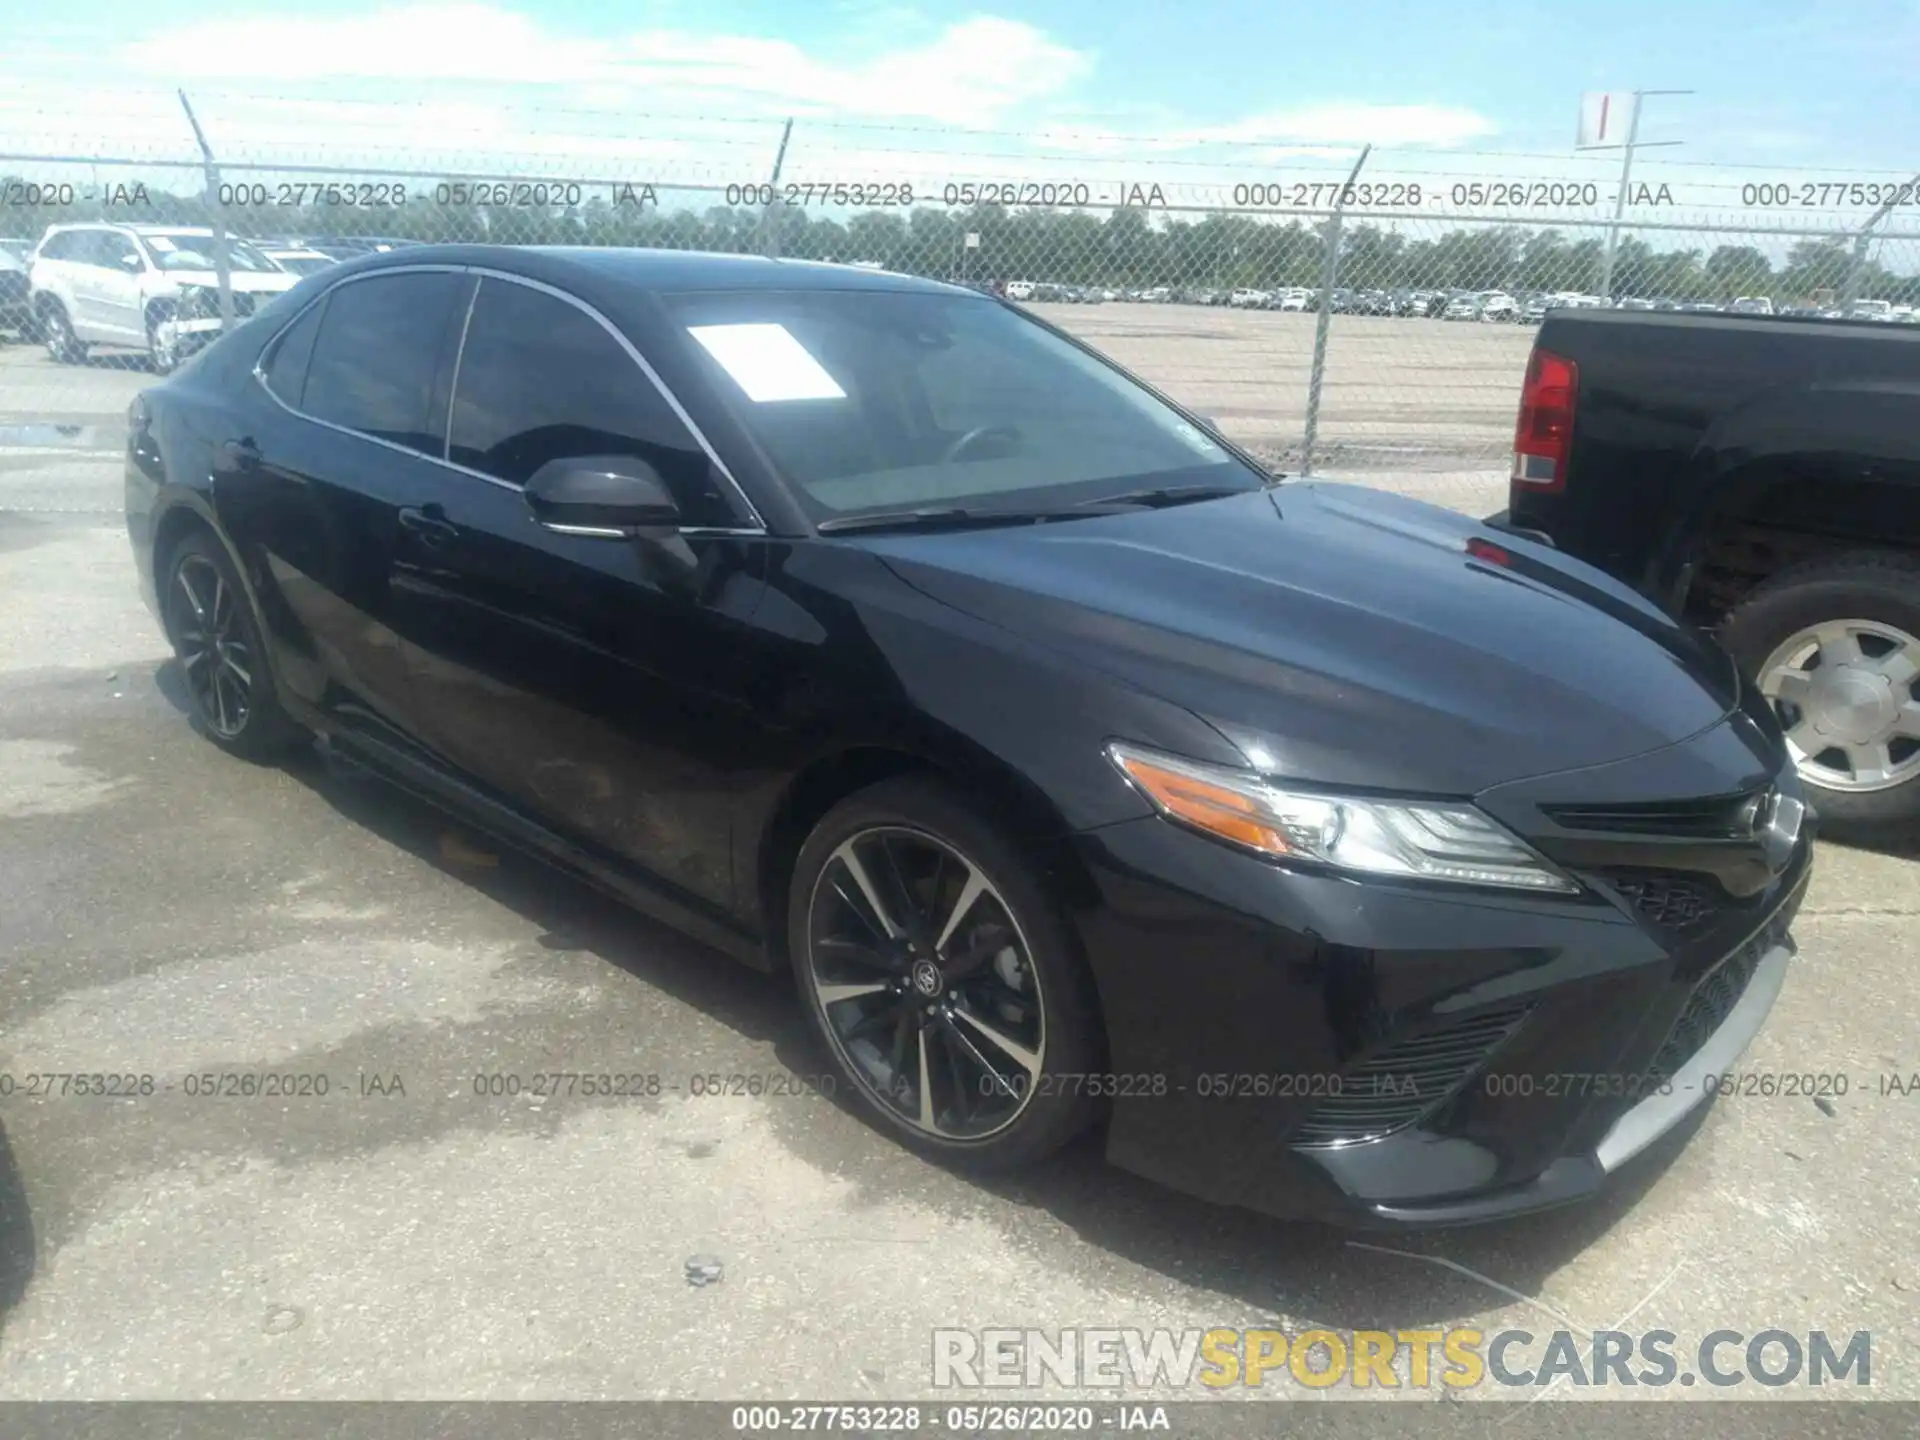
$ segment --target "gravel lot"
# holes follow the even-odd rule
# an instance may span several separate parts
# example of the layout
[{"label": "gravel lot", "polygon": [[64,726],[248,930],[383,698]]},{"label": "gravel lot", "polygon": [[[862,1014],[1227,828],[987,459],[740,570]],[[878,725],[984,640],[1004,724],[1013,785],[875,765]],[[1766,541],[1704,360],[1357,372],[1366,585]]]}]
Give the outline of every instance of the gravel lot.
[{"label": "gravel lot", "polygon": [[[1824,845],[1787,987],[1745,1069],[1848,1072],[1855,1088],[1827,1112],[1804,1098],[1723,1100],[1672,1164],[1598,1204],[1491,1229],[1369,1242],[1207,1207],[1107,1170],[1087,1147],[1020,1181],[982,1185],[922,1163],[821,1098],[481,1099],[473,1077],[494,1072],[818,1073],[791,988],[734,966],[446,823],[424,808],[319,759],[279,770],[232,762],[189,731],[163,644],[133,589],[110,425],[144,375],[61,368],[11,346],[0,350],[0,427],[65,422],[80,432],[1,431],[0,603],[0,1071],[154,1073],[173,1090],[125,1100],[0,1097],[0,1398],[896,1398],[930,1394],[930,1330],[945,1326],[1609,1327],[1670,1328],[1689,1343],[1714,1330],[1872,1331],[1874,1395],[1919,1399],[1920,1099],[1870,1094],[1874,1076],[1919,1071],[1920,893],[1912,858]],[[1111,305],[1071,315],[1083,332],[1248,436],[1286,431],[1311,331],[1301,317]],[[1344,359],[1355,399],[1410,436],[1426,435],[1420,403],[1455,417],[1462,445],[1504,444],[1505,417],[1451,405],[1431,382],[1397,410],[1391,372]],[[326,1098],[207,1100],[182,1093],[187,1074],[264,1068],[329,1076]],[[1499,504],[1499,480],[1468,468],[1376,478],[1483,514]],[[1428,331],[1517,376],[1525,332],[1427,323]],[[697,1253],[722,1260],[721,1283],[692,1288],[683,1267]],[[1753,1433],[1728,1409],[1725,1435]]]}]

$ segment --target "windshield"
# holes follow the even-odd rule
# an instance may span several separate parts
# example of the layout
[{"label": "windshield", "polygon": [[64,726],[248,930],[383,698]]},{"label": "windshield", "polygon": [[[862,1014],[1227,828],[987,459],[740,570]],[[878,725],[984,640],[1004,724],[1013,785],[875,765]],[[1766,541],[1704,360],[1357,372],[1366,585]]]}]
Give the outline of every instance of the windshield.
[{"label": "windshield", "polygon": [[[164,271],[210,271],[215,269],[214,244],[212,236],[187,232],[145,233],[141,237],[158,267]],[[235,272],[274,273],[280,269],[255,247],[229,236],[226,243],[230,268]]]},{"label": "windshield", "polygon": [[1027,509],[1080,503],[1143,488],[1196,485],[1260,488],[1268,481],[1126,376],[1013,309],[977,297],[909,292],[809,291],[694,294],[667,297],[700,358],[748,431],[796,488],[814,519],[935,504]]}]

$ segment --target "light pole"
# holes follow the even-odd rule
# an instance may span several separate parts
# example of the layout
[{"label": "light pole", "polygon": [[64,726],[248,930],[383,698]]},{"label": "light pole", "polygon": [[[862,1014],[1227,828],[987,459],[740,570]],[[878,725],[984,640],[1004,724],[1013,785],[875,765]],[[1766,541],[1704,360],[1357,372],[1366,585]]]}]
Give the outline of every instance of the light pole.
[{"label": "light pole", "polygon": [[1576,146],[1580,150],[1623,149],[1623,163],[1612,224],[1608,229],[1600,286],[1601,297],[1612,300],[1611,286],[1620,226],[1627,200],[1632,163],[1636,149],[1678,145],[1681,141],[1642,142],[1637,138],[1644,99],[1649,96],[1691,95],[1693,90],[1637,90],[1632,93],[1632,111],[1629,121],[1628,136],[1623,146],[1607,144]]},{"label": "light pole", "polygon": [[1843,313],[1850,309],[1857,297],[1874,229],[1893,211],[1900,195],[1911,196],[1920,185],[1920,175],[1918,175],[1869,217],[1856,236],[1849,270],[1840,295],[1840,307]]}]

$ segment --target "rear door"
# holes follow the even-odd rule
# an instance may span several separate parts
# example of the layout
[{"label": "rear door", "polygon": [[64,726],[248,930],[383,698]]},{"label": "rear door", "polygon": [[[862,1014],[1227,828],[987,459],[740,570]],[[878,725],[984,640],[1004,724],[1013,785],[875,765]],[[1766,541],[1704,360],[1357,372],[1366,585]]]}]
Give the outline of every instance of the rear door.
[{"label": "rear door", "polygon": [[230,534],[254,551],[255,570],[267,579],[263,602],[279,674],[297,696],[329,713],[341,726],[378,732],[385,740],[416,740],[408,664],[394,622],[389,580],[402,525],[400,511],[432,484],[443,463],[447,388],[453,347],[471,279],[461,270],[445,267],[376,272],[344,281],[303,312],[266,351],[261,368],[265,392],[243,429],[222,444],[215,493]]},{"label": "rear door", "polygon": [[[639,864],[680,900],[731,903],[730,829],[734,795],[751,770],[756,722],[748,697],[753,665],[745,626],[758,590],[749,574],[761,558],[757,527],[720,470],[623,338],[584,305],[551,289],[489,274],[481,280],[461,345],[452,408],[450,468],[423,474],[409,501],[424,528],[401,536],[392,583],[402,627],[416,643],[423,734],[447,764],[563,835]],[[666,549],[634,539],[558,532],[535,522],[521,488],[542,463],[565,456],[634,455],[649,461],[672,488],[686,524]]]}]

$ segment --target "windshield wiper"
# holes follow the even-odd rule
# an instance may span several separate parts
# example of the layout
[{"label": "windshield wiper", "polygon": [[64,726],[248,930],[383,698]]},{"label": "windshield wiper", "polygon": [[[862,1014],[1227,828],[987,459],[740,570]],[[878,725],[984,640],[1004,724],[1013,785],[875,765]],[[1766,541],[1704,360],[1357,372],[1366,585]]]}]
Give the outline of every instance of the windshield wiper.
[{"label": "windshield wiper", "polygon": [[1217,499],[1234,495],[1258,493],[1243,486],[1191,485],[1144,489],[1082,502],[1083,509],[1109,505],[1132,505],[1159,507]]},{"label": "windshield wiper", "polygon": [[984,508],[942,507],[878,512],[822,520],[815,527],[820,533],[840,533],[894,529],[929,529],[1002,524],[1037,524],[1065,518],[1083,518],[1100,512],[1090,507],[1076,507],[1071,509],[1025,510]]}]

